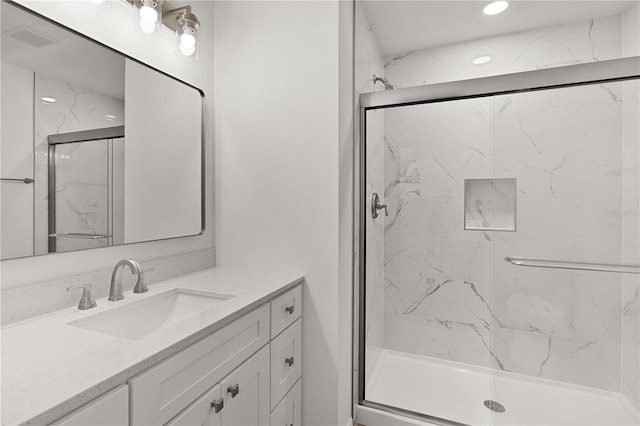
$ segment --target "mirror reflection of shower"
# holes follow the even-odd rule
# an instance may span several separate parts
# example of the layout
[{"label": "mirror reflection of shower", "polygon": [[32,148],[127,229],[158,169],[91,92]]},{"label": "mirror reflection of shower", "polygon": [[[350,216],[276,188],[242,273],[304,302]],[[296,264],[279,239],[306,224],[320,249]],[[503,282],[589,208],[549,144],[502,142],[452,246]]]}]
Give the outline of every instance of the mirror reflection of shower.
[{"label": "mirror reflection of shower", "polygon": [[48,248],[50,253],[109,246],[124,243],[124,125],[115,127],[49,135],[48,139],[49,150],[48,179]]},{"label": "mirror reflection of shower", "polygon": [[377,82],[380,82],[384,84],[385,91],[386,90],[395,90],[399,88],[395,85],[390,83],[389,82],[386,78],[375,76],[377,75],[373,74],[373,81],[374,87]]}]

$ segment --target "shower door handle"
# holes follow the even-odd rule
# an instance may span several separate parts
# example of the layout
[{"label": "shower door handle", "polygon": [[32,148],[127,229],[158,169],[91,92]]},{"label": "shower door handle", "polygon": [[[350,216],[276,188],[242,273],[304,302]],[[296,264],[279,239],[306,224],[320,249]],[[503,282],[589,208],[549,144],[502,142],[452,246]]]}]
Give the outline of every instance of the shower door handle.
[{"label": "shower door handle", "polygon": [[381,202],[377,193],[373,193],[371,197],[371,210],[372,216],[375,220],[379,215],[379,210],[384,209],[385,213],[385,216],[388,216],[387,205]]}]

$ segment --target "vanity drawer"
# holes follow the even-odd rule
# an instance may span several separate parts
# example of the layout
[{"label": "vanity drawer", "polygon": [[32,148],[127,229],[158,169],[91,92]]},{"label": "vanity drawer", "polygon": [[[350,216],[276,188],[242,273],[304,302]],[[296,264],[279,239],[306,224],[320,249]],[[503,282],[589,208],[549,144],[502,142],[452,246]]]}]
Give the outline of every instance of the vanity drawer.
[{"label": "vanity drawer", "polygon": [[104,426],[124,426],[128,425],[129,410],[129,389],[127,385],[122,385],[104,395],[99,397],[81,407],[59,420],[51,424],[51,426],[83,426],[87,425]]},{"label": "vanity drawer", "polygon": [[274,299],[271,303],[271,339],[276,336],[301,316],[302,308],[302,302],[301,298],[302,292],[302,286],[299,285],[288,291],[282,295]]},{"label": "vanity drawer", "polygon": [[301,376],[301,327],[302,321],[300,318],[271,342],[271,409],[273,410],[283,397]]},{"label": "vanity drawer", "polygon": [[296,383],[291,391],[287,394],[273,411],[271,414],[270,426],[301,426],[301,403],[302,379],[299,379]]},{"label": "vanity drawer", "polygon": [[267,304],[244,316],[184,350],[129,380],[131,392],[131,422],[135,425],[156,425],[163,424],[173,417],[213,386],[222,378],[269,341],[270,308]]}]

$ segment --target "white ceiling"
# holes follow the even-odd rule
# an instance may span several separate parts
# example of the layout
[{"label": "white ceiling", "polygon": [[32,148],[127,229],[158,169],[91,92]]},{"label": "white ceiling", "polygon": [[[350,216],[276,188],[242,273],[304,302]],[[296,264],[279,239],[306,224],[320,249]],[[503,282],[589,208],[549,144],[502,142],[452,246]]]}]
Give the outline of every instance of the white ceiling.
[{"label": "white ceiling", "polygon": [[[36,17],[2,1],[1,10],[1,28],[2,32],[1,55],[3,61],[47,75],[57,80],[71,83],[79,87],[107,95],[120,100],[124,100],[125,82],[125,66],[124,57],[112,51]],[[40,47],[37,47],[6,35],[21,26],[32,29],[57,42]]]},{"label": "white ceiling", "polygon": [[497,15],[489,16],[482,14],[482,8],[491,1],[449,0],[445,1],[367,0],[359,0],[355,3],[362,9],[371,26],[383,54],[388,55],[452,44],[498,35],[518,32],[565,23],[582,21],[594,18],[619,14],[638,1],[625,1],[591,0],[587,1],[545,0],[513,0],[506,11]]}]

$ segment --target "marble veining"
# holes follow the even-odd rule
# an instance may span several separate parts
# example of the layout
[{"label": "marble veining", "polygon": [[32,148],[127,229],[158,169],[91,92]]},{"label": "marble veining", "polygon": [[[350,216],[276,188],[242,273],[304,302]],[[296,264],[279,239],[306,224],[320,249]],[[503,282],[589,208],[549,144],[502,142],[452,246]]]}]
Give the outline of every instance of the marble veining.
[{"label": "marble veining", "polygon": [[[385,194],[390,209],[384,233],[385,315],[383,347],[608,390],[620,388],[621,305],[619,288],[622,278],[614,274],[517,268],[502,260],[508,255],[566,259],[597,259],[622,260],[622,219],[602,212],[622,208],[621,83],[583,87],[397,108],[385,111]],[[513,200],[513,192],[518,194],[518,232],[464,231],[464,208],[481,225],[496,221],[487,200]],[[472,192],[475,202],[464,207],[464,180],[517,178],[517,188],[489,187],[490,192]],[[549,121],[555,115],[561,116],[562,122]],[[466,127],[455,127],[455,122],[466,122]]]}]

